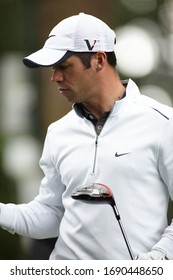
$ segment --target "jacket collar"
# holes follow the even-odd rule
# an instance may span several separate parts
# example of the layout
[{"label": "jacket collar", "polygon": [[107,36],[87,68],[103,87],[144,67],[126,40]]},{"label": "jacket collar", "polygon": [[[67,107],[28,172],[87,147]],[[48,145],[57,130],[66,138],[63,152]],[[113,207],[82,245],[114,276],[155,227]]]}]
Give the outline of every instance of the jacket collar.
[{"label": "jacket collar", "polygon": [[[133,80],[129,79],[130,80],[124,80],[123,79],[122,84],[126,86],[126,93],[125,97],[120,100],[115,101],[114,105],[111,112],[111,116],[115,115],[116,114],[122,109],[123,109],[126,104],[128,103],[129,99],[134,99],[132,98],[140,94],[139,90],[137,86]],[[82,118],[86,117],[85,116],[82,104],[80,103],[76,103],[72,105],[72,107],[75,111],[78,116]]]}]

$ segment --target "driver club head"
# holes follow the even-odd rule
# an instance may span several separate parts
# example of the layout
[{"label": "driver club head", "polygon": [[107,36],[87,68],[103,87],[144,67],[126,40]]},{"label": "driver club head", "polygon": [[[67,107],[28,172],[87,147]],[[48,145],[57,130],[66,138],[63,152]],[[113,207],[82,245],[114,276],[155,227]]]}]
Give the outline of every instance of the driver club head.
[{"label": "driver club head", "polygon": [[83,185],[79,187],[78,187],[72,192],[71,197],[76,200],[80,200],[89,203],[107,203],[112,206],[114,213],[119,225],[125,242],[129,253],[132,260],[133,258],[134,260],[134,255],[133,253],[126,234],[121,221],[119,212],[115,203],[115,201],[111,189],[105,185],[100,183],[92,183],[94,184],[87,185]]},{"label": "driver club head", "polygon": [[114,205],[115,202],[114,201],[113,194],[110,188],[103,184],[99,183],[92,183],[94,184],[87,185],[83,185],[79,187],[78,187],[72,192],[71,197],[76,200],[92,201],[103,203],[108,203],[112,205]]}]

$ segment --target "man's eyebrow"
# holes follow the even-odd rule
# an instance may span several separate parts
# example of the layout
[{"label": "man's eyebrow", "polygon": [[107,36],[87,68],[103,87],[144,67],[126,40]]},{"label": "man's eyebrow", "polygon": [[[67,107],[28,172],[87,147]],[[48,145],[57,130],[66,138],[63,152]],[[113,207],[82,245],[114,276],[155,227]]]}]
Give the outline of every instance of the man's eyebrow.
[{"label": "man's eyebrow", "polygon": [[54,68],[64,64],[66,62],[64,61],[53,65]]}]

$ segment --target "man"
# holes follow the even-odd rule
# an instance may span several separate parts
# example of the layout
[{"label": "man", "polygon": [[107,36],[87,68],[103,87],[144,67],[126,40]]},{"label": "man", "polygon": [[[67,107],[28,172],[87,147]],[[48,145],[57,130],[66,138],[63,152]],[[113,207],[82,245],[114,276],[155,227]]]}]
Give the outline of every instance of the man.
[{"label": "man", "polygon": [[169,197],[173,198],[173,109],[147,97],[141,95],[135,83],[131,80],[121,81],[115,69],[116,59],[114,52],[115,34],[104,22],[92,16],[82,13],[64,20],[54,27],[42,49],[24,58],[24,64],[29,68],[41,67],[53,67],[52,81],[56,83],[59,91],[73,106],[72,110],[61,119],[50,125],[46,138],[40,165],[45,175],[40,186],[40,192],[34,200],[27,204],[18,205],[1,203],[0,226],[11,232],[38,239],[59,237],[49,259],[130,259],[128,252],[118,225],[115,221],[113,211],[109,205],[95,205],[72,199],[71,194],[76,187],[96,182],[107,185],[113,192],[130,243],[134,254],[139,259],[173,259],[173,222],[168,227],[167,220],[167,209]]}]

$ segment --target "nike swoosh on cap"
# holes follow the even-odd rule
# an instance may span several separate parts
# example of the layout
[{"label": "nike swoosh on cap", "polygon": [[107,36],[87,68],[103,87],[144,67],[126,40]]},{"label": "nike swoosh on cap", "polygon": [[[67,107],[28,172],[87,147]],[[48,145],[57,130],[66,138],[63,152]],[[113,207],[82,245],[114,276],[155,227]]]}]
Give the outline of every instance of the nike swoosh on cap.
[{"label": "nike swoosh on cap", "polygon": [[51,38],[51,37],[55,37],[57,35],[50,35],[50,36],[49,35],[47,39]]}]

